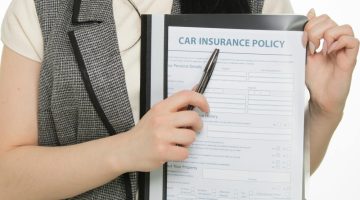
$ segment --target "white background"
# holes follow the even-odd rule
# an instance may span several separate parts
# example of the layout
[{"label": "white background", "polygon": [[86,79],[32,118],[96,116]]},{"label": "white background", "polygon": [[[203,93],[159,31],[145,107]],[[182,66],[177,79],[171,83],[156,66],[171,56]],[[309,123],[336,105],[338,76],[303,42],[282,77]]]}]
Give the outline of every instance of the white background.
[{"label": "white background", "polygon": [[[360,66],[358,65],[354,73],[351,91],[348,100],[343,119],[334,136],[330,145],[326,156],[322,164],[315,174],[311,178],[310,195],[313,200],[356,200],[360,199],[360,118],[359,114],[360,108]],[[359,2],[355,0],[291,0],[296,14],[306,14],[310,8],[314,8],[318,14],[327,14],[333,18],[338,24],[349,24],[353,26],[356,36],[360,37],[360,23],[356,20],[360,18]],[[0,0],[0,21],[1,21],[11,0]]]}]

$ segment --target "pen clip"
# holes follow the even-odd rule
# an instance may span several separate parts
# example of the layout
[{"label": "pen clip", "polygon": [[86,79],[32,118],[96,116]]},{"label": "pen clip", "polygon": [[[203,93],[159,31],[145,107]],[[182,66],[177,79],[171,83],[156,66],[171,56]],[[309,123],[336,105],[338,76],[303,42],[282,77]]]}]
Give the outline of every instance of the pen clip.
[{"label": "pen clip", "polygon": [[220,50],[216,48],[209,59],[209,60],[204,70],[204,72],[199,84],[199,88],[198,86],[197,91],[198,92],[202,94],[204,93],[213,72],[216,64],[217,62],[218,57]]},{"label": "pen clip", "polygon": [[207,64],[205,68],[204,67],[204,72],[205,74],[209,73],[208,71],[212,69],[213,71],[214,67],[212,67],[216,64],[217,60],[220,50],[216,48],[213,52],[210,58],[209,59]]}]

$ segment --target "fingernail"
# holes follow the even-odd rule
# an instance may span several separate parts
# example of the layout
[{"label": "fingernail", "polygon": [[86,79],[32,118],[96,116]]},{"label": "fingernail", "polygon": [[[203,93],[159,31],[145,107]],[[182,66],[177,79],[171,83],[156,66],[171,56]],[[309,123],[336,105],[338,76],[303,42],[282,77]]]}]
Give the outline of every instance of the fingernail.
[{"label": "fingernail", "polygon": [[307,16],[310,20],[311,19],[316,16],[316,12],[315,12],[314,8],[311,8],[308,13]]},{"label": "fingernail", "polygon": [[324,40],[323,45],[323,50],[322,48],[323,54],[324,55],[328,54],[327,53],[328,45],[327,46],[327,42],[328,41]]},{"label": "fingernail", "polygon": [[306,48],[308,40],[308,36],[307,32],[304,32],[303,35],[302,42],[304,47]]},{"label": "fingernail", "polygon": [[316,49],[315,45],[311,42],[309,42],[309,46],[310,54],[313,55],[314,54]]},{"label": "fingernail", "polygon": [[337,44],[338,46],[338,42],[334,42],[334,44],[333,42],[329,48],[327,53],[329,54],[333,52],[334,50],[335,49],[336,49]]}]

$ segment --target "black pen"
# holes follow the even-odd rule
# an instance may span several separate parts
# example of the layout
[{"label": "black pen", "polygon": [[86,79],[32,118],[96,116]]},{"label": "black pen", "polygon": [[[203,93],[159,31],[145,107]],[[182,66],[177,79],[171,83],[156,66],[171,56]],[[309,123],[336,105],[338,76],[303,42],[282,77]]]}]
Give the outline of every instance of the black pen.
[{"label": "black pen", "polygon": [[[203,94],[208,84],[217,62],[218,56],[220,51],[219,49],[215,49],[212,54],[208,61],[206,66],[205,66],[203,74],[197,87],[195,91],[201,94]],[[188,110],[193,110],[195,106],[189,105],[187,109]]]}]

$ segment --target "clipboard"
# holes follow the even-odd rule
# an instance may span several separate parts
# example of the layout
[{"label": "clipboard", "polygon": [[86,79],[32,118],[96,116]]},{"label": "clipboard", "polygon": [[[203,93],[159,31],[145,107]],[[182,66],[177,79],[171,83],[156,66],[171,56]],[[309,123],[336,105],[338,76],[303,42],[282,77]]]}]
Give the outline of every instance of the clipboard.
[{"label": "clipboard", "polygon": [[[141,85],[140,116],[143,116],[151,107],[155,103],[160,101],[168,96],[168,64],[169,42],[169,29],[172,27],[182,27],[228,29],[256,30],[271,31],[303,31],[308,18],[298,15],[257,15],[235,14],[204,14],[198,15],[191,14],[187,15],[142,15],[142,22],[141,62]],[[167,187],[168,167],[166,163],[163,167],[149,173],[139,173],[139,199],[144,200],[166,200],[172,198],[168,198]],[[307,199],[307,180],[310,175],[309,158],[309,151],[308,136],[303,133],[303,141],[302,176],[302,190],[301,194],[291,200]],[[217,197],[213,199],[222,199]]]}]

